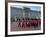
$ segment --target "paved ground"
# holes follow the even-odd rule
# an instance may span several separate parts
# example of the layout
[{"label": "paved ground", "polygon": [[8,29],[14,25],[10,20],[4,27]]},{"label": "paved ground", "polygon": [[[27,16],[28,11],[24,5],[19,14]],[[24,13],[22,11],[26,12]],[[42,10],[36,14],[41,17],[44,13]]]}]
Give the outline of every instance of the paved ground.
[{"label": "paved ground", "polygon": [[11,27],[11,31],[21,31],[32,30],[39,30],[40,28],[40,26],[35,28],[35,27],[30,26],[32,27],[28,27],[22,28],[23,27],[18,27],[18,24],[16,22],[12,22]]}]

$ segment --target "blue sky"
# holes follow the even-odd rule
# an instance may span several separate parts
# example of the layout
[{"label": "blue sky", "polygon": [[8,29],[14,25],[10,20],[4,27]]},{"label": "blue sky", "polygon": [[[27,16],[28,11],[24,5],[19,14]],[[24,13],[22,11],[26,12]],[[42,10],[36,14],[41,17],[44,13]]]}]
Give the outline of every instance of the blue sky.
[{"label": "blue sky", "polygon": [[28,8],[32,9],[30,10],[40,11],[41,9],[41,7],[39,6],[32,6]]},{"label": "blue sky", "polygon": [[41,7],[39,6],[15,6],[15,7],[24,9],[23,8],[23,7],[27,7],[31,9],[31,10],[40,11],[41,11]]}]

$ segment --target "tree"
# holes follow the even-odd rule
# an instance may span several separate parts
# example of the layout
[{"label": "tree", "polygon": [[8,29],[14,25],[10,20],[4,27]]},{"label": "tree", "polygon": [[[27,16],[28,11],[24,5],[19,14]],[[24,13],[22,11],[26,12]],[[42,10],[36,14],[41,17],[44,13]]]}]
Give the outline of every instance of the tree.
[{"label": "tree", "polygon": [[24,7],[24,11],[27,12],[31,11],[30,10],[30,8],[26,7]]}]

